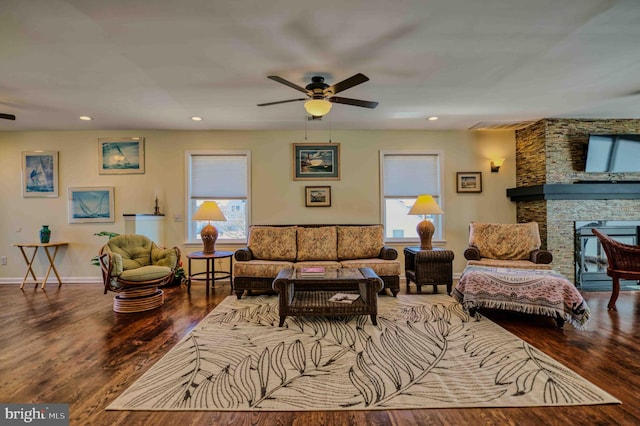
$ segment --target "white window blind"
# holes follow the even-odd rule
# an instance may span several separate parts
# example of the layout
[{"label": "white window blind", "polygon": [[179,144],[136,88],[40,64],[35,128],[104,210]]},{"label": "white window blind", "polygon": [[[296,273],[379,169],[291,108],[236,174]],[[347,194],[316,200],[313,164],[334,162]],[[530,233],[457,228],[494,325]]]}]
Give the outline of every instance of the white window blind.
[{"label": "white window blind", "polygon": [[[387,151],[381,151],[380,156],[381,182],[381,203],[383,222],[385,230],[385,237],[387,241],[410,242],[417,241],[418,237],[415,229],[418,222],[422,220],[421,216],[407,215],[419,194],[431,194],[442,208],[442,184],[441,169],[442,153],[421,151],[417,152]],[[439,240],[443,239],[442,215],[429,215],[428,220],[432,221],[436,229],[434,239]]]},{"label": "white window blind", "polygon": [[384,195],[389,197],[416,196],[422,194],[429,194],[438,196],[440,192],[439,185],[439,178],[438,155],[394,154],[384,155]]},{"label": "white window blind", "polygon": [[187,151],[185,167],[186,173],[186,197],[187,213],[186,228],[189,244],[201,241],[200,231],[209,222],[190,220],[201,204],[208,200],[216,202],[227,220],[214,223],[219,233],[218,241],[226,243],[246,243],[250,207],[250,151]]},{"label": "white window blind", "polygon": [[191,199],[230,198],[228,199],[247,198],[247,155],[193,155],[191,158]]}]

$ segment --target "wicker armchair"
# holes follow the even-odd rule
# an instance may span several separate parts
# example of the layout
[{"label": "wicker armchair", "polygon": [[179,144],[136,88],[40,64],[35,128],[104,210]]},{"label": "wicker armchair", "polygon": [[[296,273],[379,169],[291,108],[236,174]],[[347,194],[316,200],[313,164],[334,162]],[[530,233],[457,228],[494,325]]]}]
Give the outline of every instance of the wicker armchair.
[{"label": "wicker armchair", "polygon": [[131,234],[115,236],[101,250],[98,258],[101,266],[105,294],[109,291],[118,293],[114,298],[113,311],[121,313],[139,312],[154,309],[164,304],[164,292],[158,287],[171,282],[180,259],[180,250],[176,247],[168,249],[161,248],[148,238],[142,235]]},{"label": "wicker armchair", "polygon": [[608,304],[608,310],[616,310],[615,304],[619,295],[620,287],[619,279],[623,279],[640,280],[640,246],[635,246],[621,243],[612,239],[607,235],[601,232],[596,229],[592,229],[593,234],[598,238],[606,254],[608,262],[607,275],[612,277],[613,285],[612,294]]},{"label": "wicker armchair", "polygon": [[467,265],[522,269],[550,269],[553,258],[552,253],[541,248],[541,241],[537,222],[506,224],[499,224],[471,222],[469,229],[469,245],[464,252],[464,256],[467,261]]}]

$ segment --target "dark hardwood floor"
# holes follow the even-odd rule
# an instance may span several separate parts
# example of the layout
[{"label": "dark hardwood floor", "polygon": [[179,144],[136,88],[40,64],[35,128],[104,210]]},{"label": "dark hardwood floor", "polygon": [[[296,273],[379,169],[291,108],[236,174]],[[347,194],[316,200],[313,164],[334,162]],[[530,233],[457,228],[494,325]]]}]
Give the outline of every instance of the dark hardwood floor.
[{"label": "dark hardwood floor", "polygon": [[17,285],[0,285],[0,403],[69,403],[72,425],[284,425],[546,425],[605,425],[640,424],[640,355],[640,292],[622,292],[618,302],[618,312],[607,311],[608,293],[584,293],[593,313],[589,331],[578,331],[568,324],[563,331],[556,329],[552,318],[492,312],[486,313],[491,319],[564,364],[621,400],[623,405],[525,408],[394,410],[386,411],[290,412],[269,413],[231,412],[145,412],[105,411],[105,407],[161,357],[225,297],[229,295],[229,284],[221,284],[206,297],[203,283],[194,283],[189,294],[184,286],[166,289],[167,303],[157,310],[135,314],[115,314],[111,308],[113,294],[103,295],[101,286],[95,284],[51,286],[44,291],[29,284],[22,292]]}]

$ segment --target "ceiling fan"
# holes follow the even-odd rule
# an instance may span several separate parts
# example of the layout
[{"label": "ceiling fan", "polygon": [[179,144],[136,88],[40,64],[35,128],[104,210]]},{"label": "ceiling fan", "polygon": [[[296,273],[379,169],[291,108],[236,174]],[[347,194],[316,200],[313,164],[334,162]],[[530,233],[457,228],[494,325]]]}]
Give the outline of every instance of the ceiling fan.
[{"label": "ceiling fan", "polygon": [[15,115],[9,114],[0,113],[0,118],[5,119],[11,120],[15,120],[16,119]]},{"label": "ceiling fan", "polygon": [[306,94],[307,98],[299,98],[273,102],[258,104],[258,106],[266,106],[299,101],[307,101],[304,105],[307,112],[313,117],[321,117],[329,112],[333,103],[337,103],[373,109],[378,105],[378,102],[367,101],[356,99],[334,96],[338,93],[355,86],[364,83],[370,79],[364,75],[359,73],[331,86],[324,82],[324,77],[320,76],[313,76],[311,83],[305,86],[304,88],[293,83],[278,76],[268,76],[268,78]]}]

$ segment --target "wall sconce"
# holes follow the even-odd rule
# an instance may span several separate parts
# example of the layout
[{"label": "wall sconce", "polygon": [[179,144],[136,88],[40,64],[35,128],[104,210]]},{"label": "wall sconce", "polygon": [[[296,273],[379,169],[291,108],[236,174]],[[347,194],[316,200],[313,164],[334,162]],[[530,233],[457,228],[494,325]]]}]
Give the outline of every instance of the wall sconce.
[{"label": "wall sconce", "polygon": [[495,159],[491,161],[491,172],[495,173],[499,172],[500,167],[502,166],[505,160],[504,158],[499,158],[501,159]]}]

